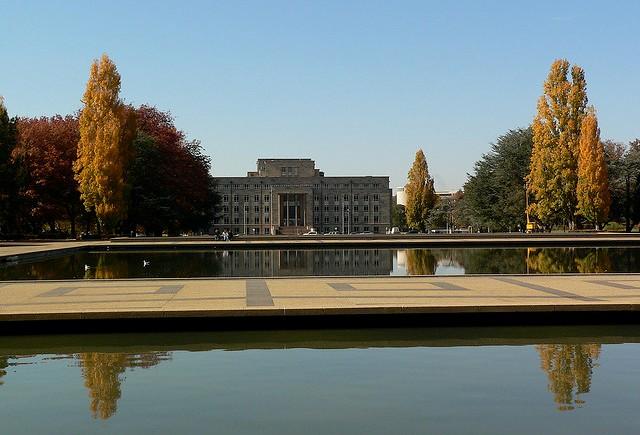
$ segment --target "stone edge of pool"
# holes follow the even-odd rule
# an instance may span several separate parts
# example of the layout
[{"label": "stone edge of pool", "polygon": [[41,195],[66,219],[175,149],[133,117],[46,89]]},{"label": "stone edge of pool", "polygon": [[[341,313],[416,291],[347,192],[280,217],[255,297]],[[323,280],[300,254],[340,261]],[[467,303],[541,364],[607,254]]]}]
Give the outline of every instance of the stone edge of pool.
[{"label": "stone edge of pool", "polygon": [[0,262],[9,262],[34,260],[88,250],[123,251],[134,249],[142,249],[167,248],[179,250],[184,249],[261,249],[298,248],[302,249],[364,247],[376,248],[427,247],[499,247],[616,246],[640,246],[640,233],[532,234],[492,233],[493,234],[392,236],[296,237],[277,236],[262,238],[241,238],[228,242],[216,241],[209,237],[118,238],[107,240],[85,241],[41,241],[37,240],[10,242],[0,242]]}]

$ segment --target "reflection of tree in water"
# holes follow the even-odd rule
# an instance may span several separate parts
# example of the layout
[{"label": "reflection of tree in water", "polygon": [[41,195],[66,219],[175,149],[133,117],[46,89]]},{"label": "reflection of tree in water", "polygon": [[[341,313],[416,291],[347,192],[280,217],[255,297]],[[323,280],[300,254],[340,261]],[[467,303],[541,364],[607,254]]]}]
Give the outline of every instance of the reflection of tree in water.
[{"label": "reflection of tree in water", "polygon": [[595,362],[600,355],[601,345],[597,344],[548,344],[536,346],[541,359],[541,368],[547,373],[549,381],[548,388],[554,395],[554,400],[558,406],[558,409],[563,411],[581,407],[584,402],[579,396],[590,391],[593,368],[598,366]]},{"label": "reflection of tree in water", "polygon": [[523,258],[523,254],[524,250],[520,249],[498,248],[471,248],[467,249],[438,250],[433,253],[440,259],[442,255],[452,258],[452,261],[460,265],[464,268],[466,274],[483,274],[490,273],[494,274],[507,273],[526,273],[526,264]]},{"label": "reflection of tree in water", "polygon": [[408,275],[434,275],[436,268],[438,262],[430,250],[422,249],[410,249],[406,251],[406,264]]},{"label": "reflection of tree in water", "polygon": [[117,403],[121,395],[121,389],[122,375],[127,368],[150,368],[165,360],[170,359],[170,354],[165,352],[156,352],[140,354],[110,353],[100,353],[92,352],[77,355],[85,381],[85,385],[88,389],[91,401],[90,408],[94,418],[108,419],[117,412]]},{"label": "reflection of tree in water", "polygon": [[529,249],[527,260],[530,273],[601,273],[613,270],[609,254],[607,248],[543,248],[541,249]]},{"label": "reflection of tree in water", "polygon": [[10,357],[6,356],[0,356],[0,385],[3,385],[4,381],[1,379],[8,373],[5,369],[9,366],[8,361]]}]

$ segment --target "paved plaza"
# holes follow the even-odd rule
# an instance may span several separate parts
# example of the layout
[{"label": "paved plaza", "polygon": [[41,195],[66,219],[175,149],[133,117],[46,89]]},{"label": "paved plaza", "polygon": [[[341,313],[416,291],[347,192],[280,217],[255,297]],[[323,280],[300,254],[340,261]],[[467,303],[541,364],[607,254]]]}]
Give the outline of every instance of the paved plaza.
[{"label": "paved plaza", "polygon": [[631,312],[640,310],[640,274],[608,275],[493,275],[471,276],[271,278],[267,279],[190,279],[58,281],[0,282],[0,321],[80,319],[154,318],[296,316],[383,314],[436,314],[577,311],[600,311]]}]

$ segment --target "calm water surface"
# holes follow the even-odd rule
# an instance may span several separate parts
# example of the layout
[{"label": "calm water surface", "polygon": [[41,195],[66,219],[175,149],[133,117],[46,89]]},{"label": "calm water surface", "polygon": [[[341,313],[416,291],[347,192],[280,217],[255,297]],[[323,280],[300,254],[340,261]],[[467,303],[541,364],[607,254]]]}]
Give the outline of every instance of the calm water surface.
[{"label": "calm water surface", "polygon": [[230,250],[138,251],[84,252],[32,262],[22,262],[11,264],[0,264],[0,280],[33,279],[91,279],[156,277],[273,276],[296,276],[407,275],[512,273],[589,273],[640,272],[640,248],[633,247],[581,248],[544,248],[386,249],[265,250]]},{"label": "calm water surface", "polygon": [[638,433],[640,421],[637,405],[640,383],[640,326],[636,326],[574,327],[296,331],[53,336],[0,337],[0,420],[3,433],[276,433],[355,433],[378,434],[403,433],[546,433]]}]

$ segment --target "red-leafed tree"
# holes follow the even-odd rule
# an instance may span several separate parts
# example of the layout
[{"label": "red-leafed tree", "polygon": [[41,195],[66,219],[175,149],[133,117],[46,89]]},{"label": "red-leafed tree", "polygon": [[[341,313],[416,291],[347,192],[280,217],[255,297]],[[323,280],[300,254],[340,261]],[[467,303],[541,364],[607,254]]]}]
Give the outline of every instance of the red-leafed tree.
[{"label": "red-leafed tree", "polygon": [[34,227],[47,223],[52,231],[57,227],[56,223],[64,220],[69,222],[71,235],[76,236],[76,219],[81,210],[81,206],[77,183],[74,178],[72,166],[75,159],[79,138],[78,121],[76,117],[56,115],[50,118],[22,118],[18,120],[18,143],[13,152],[13,157],[20,160],[26,169],[27,179],[22,189],[21,194],[29,206],[30,219],[35,223]]},{"label": "red-leafed tree", "polygon": [[172,116],[167,112],[162,112],[153,107],[144,105],[136,109],[137,134],[134,144],[135,157],[129,169],[128,179],[131,184],[129,212],[129,225],[132,231],[139,226],[143,226],[147,233],[156,234],[166,231],[173,234],[183,231],[191,231],[206,230],[211,222],[216,199],[212,189],[210,172],[210,158],[204,155],[199,142],[187,140],[183,132],[174,127]]}]

